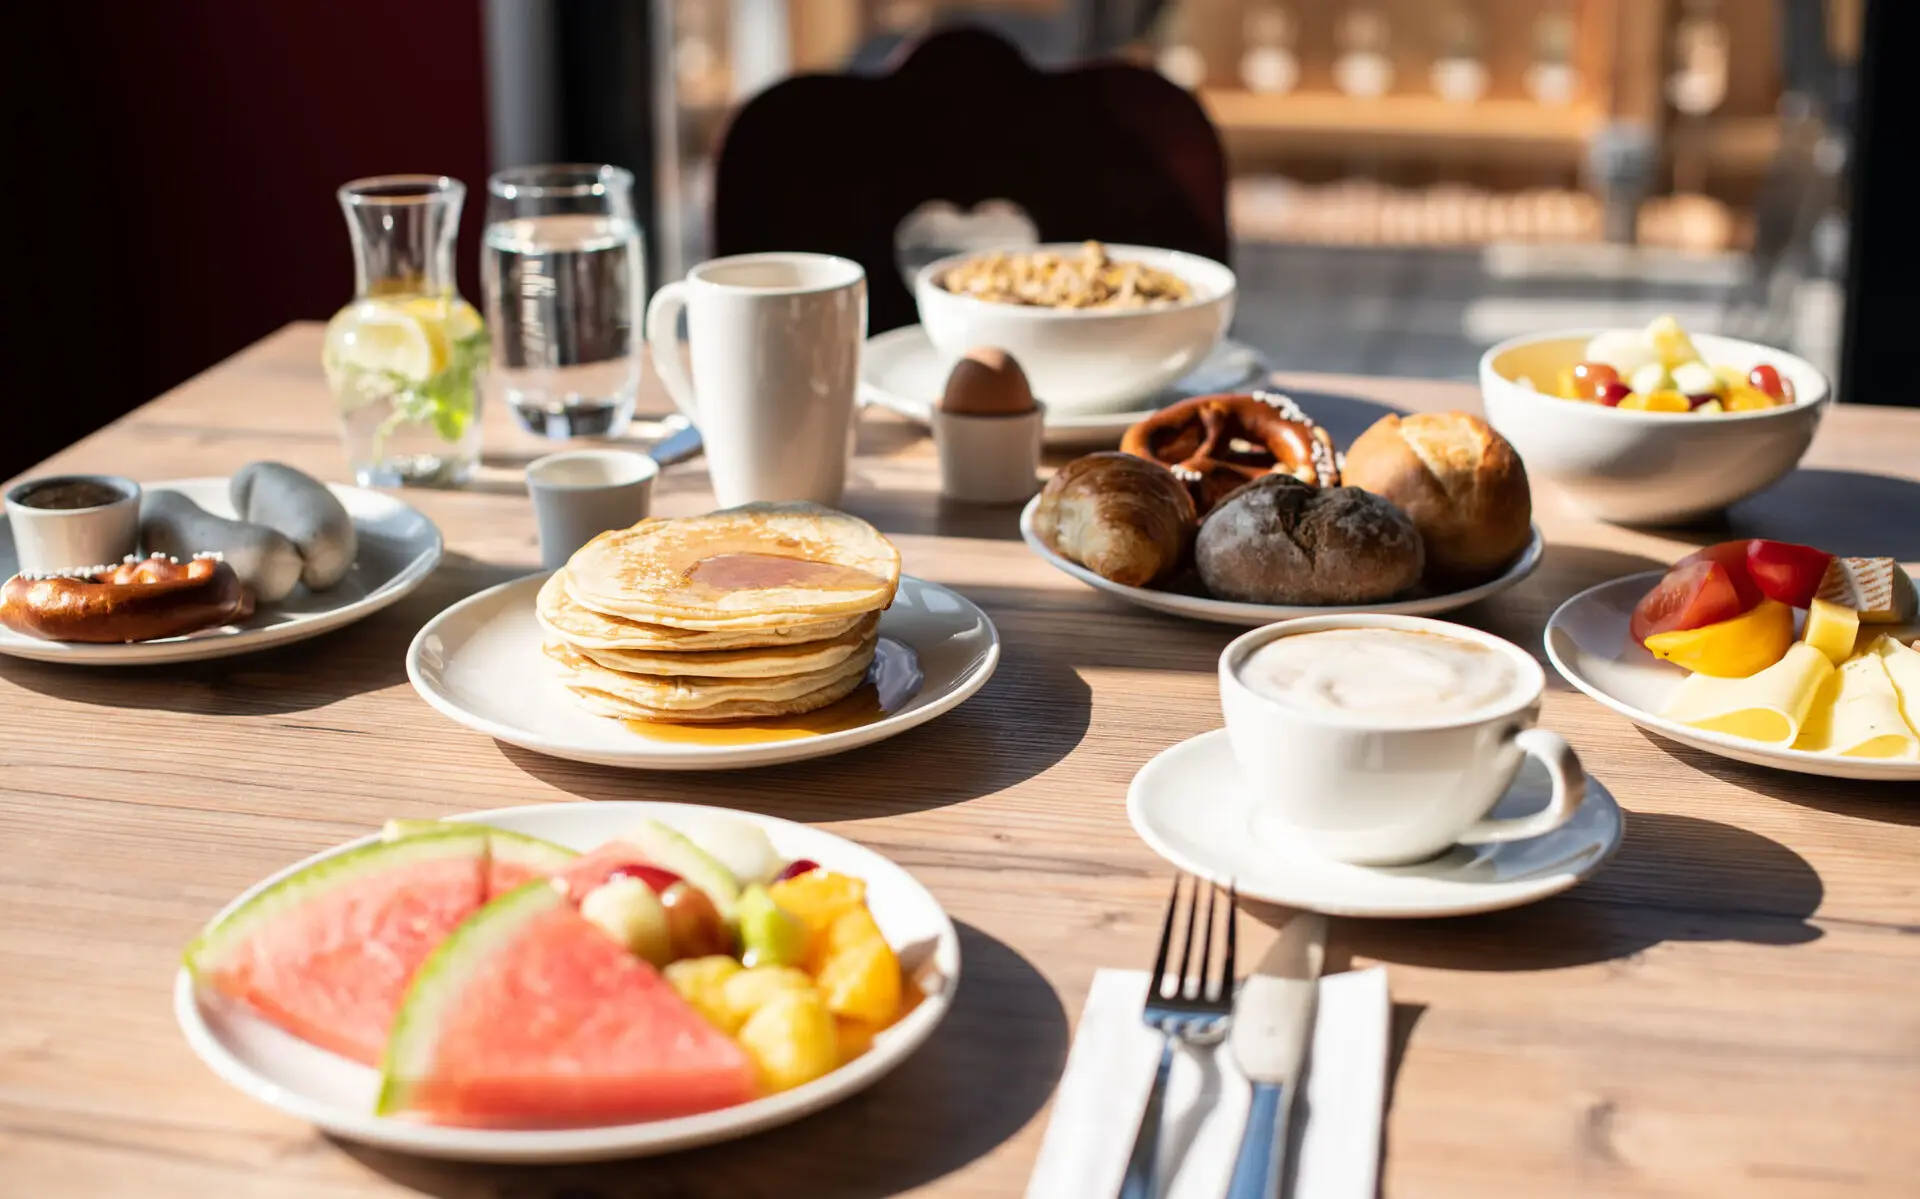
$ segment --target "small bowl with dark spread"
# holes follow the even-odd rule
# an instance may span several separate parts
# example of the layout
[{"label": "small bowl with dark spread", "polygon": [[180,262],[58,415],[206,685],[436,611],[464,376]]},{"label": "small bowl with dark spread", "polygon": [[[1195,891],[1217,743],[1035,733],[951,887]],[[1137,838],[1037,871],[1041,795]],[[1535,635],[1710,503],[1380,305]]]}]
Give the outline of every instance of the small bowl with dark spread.
[{"label": "small bowl with dark spread", "polygon": [[137,551],[141,490],[135,482],[116,476],[74,474],[28,479],[7,490],[4,500],[18,572],[45,573],[72,571],[115,564]]}]

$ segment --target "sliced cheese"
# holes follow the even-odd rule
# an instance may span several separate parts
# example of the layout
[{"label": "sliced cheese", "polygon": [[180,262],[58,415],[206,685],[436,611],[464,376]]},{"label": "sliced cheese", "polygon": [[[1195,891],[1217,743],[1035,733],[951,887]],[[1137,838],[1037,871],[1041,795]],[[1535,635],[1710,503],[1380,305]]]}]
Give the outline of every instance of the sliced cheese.
[{"label": "sliced cheese", "polygon": [[1841,604],[1817,597],[1811,602],[1802,640],[1819,650],[1837,667],[1852,656],[1860,624],[1860,616],[1856,611]]},{"label": "sliced cheese", "polygon": [[1913,581],[1896,561],[1890,558],[1836,558],[1829,563],[1817,592],[1817,597],[1854,609],[1864,623],[1900,623],[1914,619],[1916,608],[1916,594]]},{"label": "sliced cheese", "polygon": [[1868,647],[1868,651],[1880,657],[1899,697],[1901,713],[1910,727],[1920,734],[1920,651],[1902,644],[1896,638],[1882,634]]},{"label": "sliced cheese", "polygon": [[1860,654],[1848,660],[1821,686],[1793,748],[1811,752],[1877,759],[1920,759],[1920,738],[1902,715],[1898,697],[1883,659],[1875,654]]},{"label": "sliced cheese", "polygon": [[1684,680],[1662,713],[1665,718],[1699,728],[1781,746],[1794,745],[1818,692],[1836,670],[1823,653],[1804,642],[1794,642],[1778,662],[1746,678],[1723,678],[1694,673]]}]

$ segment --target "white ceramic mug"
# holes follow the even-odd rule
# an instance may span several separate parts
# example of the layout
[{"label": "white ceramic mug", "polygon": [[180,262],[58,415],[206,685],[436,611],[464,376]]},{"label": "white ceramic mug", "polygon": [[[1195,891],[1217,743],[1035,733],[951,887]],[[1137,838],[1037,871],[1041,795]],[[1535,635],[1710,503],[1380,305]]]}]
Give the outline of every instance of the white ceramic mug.
[{"label": "white ceramic mug", "polygon": [[[683,282],[668,283],[653,296],[647,311],[647,335],[655,367],[675,405],[701,428],[713,487],[722,508],[757,501],[811,501],[832,506],[840,501],[852,445],[859,360],[866,329],[867,299],[864,271],[858,263],[834,256],[804,253],[762,253],[720,258],[695,267]],[[685,309],[692,377],[681,361],[676,323]]]},{"label": "white ceramic mug", "polygon": [[527,465],[526,479],[535,512],[543,569],[558,570],[588,541],[606,530],[628,527],[649,516],[652,486],[659,470],[658,463],[648,455],[616,450],[580,450],[547,455]]},{"label": "white ceramic mug", "polygon": [[[1245,634],[1229,644],[1218,661],[1223,712],[1242,787],[1255,805],[1255,827],[1268,827],[1330,858],[1370,865],[1402,864],[1430,858],[1454,845],[1511,841],[1543,835],[1569,820],[1584,799],[1585,777],[1574,751],[1558,734],[1535,726],[1546,681],[1542,669],[1523,649],[1492,635],[1460,625],[1415,617],[1373,614],[1315,617],[1277,623]],[[1251,653],[1277,638],[1324,630],[1370,628],[1424,632],[1476,643],[1501,653],[1515,673],[1510,695],[1463,714],[1408,721],[1338,710],[1303,710],[1260,694],[1241,679],[1241,669]],[[1551,778],[1551,797],[1542,811],[1512,819],[1487,819],[1488,813],[1508,790],[1525,756],[1537,757]]]}]

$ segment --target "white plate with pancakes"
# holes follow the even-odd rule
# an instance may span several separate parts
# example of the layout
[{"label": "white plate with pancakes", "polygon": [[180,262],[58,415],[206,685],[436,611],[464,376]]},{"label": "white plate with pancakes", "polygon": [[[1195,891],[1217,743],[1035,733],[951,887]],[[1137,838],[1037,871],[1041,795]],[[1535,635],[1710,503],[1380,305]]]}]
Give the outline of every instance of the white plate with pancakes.
[{"label": "white plate with pancakes", "polygon": [[1430,616],[1452,611],[1517,586],[1538,567],[1545,548],[1544,538],[1537,525],[1532,527],[1532,538],[1520,556],[1499,576],[1470,588],[1444,593],[1420,593],[1380,603],[1345,606],[1303,606],[1249,603],[1217,599],[1193,591],[1130,586],[1112,581],[1061,555],[1040,537],[1033,522],[1041,499],[1037,495],[1021,512],[1020,532],[1030,549],[1051,566],[1092,587],[1138,606],[1164,613],[1214,623],[1250,627],[1309,616],[1364,613]]},{"label": "white plate with pancakes", "polygon": [[[1045,413],[1043,439],[1048,446],[1115,445],[1129,427],[1170,403],[1191,396],[1231,391],[1264,378],[1270,367],[1257,350],[1229,338],[1221,340],[1197,367],[1170,387],[1116,412],[1067,413],[1050,409]],[[948,366],[921,325],[916,324],[880,334],[868,340],[861,356],[861,402],[885,408],[922,424],[927,424],[946,387]]]},{"label": "white plate with pancakes", "polygon": [[697,517],[650,521],[595,537],[560,571],[503,584],[456,604],[423,628],[408,651],[408,676],[427,702],[457,722],[520,747],[569,759],[637,769],[729,769],[799,761],[870,744],[935,718],[974,694],[991,676],[1000,654],[997,631],[981,609],[944,586],[900,575],[898,552],[865,521],[811,505],[752,505]]},{"label": "white plate with pancakes", "polygon": [[[1668,708],[1688,671],[1657,659],[1631,637],[1630,623],[1635,605],[1663,577],[1660,571],[1619,578],[1581,593],[1563,603],[1549,619],[1544,639],[1548,659],[1564,678],[1582,692],[1646,730],[1688,746],[1737,761],[1812,775],[1855,780],[1920,781],[1920,759],[1870,758],[1795,749],[1685,724],[1655,714]],[[1862,627],[1912,637],[1916,629],[1887,625]]]},{"label": "white plate with pancakes", "polygon": [[[0,654],[39,661],[92,666],[147,665],[200,661],[247,653],[305,640],[356,622],[395,603],[416,589],[438,565],[443,553],[443,537],[433,522],[405,501],[379,491],[329,483],[355,523],[358,546],[355,562],[344,579],[329,591],[312,593],[302,586],[279,602],[263,606],[241,623],[201,629],[186,635],[135,643],[88,643],[39,640],[0,627]],[[216,477],[144,483],[145,491],[176,491],[214,515],[230,519],[236,516],[229,498],[229,479]],[[0,522],[0,580],[17,573],[18,564],[11,527]]]}]

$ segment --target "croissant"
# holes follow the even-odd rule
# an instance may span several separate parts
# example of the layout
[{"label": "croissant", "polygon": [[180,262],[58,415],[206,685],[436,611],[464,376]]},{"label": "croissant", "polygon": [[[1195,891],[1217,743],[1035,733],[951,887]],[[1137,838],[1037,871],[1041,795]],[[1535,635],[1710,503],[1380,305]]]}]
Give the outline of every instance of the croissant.
[{"label": "croissant", "polygon": [[1035,512],[1034,528],[1043,541],[1061,555],[1114,582],[1129,586],[1146,586],[1180,567],[1197,522],[1195,505],[1187,489],[1168,468],[1156,462],[1119,452],[1099,452],[1078,458],[1057,471],[1041,493]]}]

